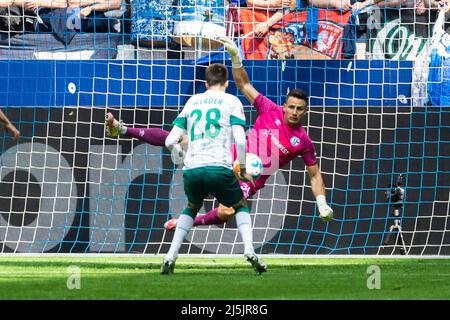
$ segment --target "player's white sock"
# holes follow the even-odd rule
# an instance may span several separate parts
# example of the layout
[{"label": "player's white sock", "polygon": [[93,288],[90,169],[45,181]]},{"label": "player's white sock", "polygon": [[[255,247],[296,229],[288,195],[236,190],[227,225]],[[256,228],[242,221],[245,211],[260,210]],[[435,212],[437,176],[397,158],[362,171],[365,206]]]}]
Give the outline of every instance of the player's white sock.
[{"label": "player's white sock", "polygon": [[235,217],[236,219],[236,223],[244,244],[244,254],[248,254],[253,255],[254,253],[253,240],[251,222],[251,218],[249,213],[244,211],[245,212],[241,211],[242,212],[237,212]]},{"label": "player's white sock", "polygon": [[181,214],[178,220],[176,228],[172,242],[169,250],[164,260],[169,260],[174,261],[176,260],[181,246],[185,238],[189,232],[193,225],[194,219],[188,215],[185,214]]}]

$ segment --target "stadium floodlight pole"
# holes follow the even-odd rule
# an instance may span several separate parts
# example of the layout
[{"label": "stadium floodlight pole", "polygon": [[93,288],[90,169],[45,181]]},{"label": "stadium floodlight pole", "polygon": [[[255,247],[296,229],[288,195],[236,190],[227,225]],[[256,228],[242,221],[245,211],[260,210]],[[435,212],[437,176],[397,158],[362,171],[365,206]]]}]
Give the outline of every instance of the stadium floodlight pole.
[{"label": "stadium floodlight pole", "polygon": [[401,174],[397,177],[396,182],[392,185],[388,185],[388,189],[386,192],[386,200],[394,209],[393,216],[394,214],[394,224],[389,227],[389,232],[387,235],[383,244],[384,245],[382,249],[389,243],[393,231],[397,231],[397,235],[396,240],[394,246],[394,251],[400,237],[401,244],[400,251],[401,256],[407,253],[406,245],[404,239],[401,225],[400,221],[401,211],[403,205],[405,193],[405,189],[403,186],[403,178]]}]

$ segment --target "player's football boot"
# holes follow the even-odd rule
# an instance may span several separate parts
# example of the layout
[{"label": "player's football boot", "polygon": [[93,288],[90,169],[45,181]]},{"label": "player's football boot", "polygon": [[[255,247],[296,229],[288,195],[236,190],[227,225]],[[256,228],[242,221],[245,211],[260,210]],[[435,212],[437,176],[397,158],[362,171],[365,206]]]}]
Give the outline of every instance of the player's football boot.
[{"label": "player's football boot", "polygon": [[123,120],[119,121],[115,119],[112,113],[108,113],[105,118],[105,133],[107,137],[111,137],[111,138],[120,136],[124,125],[122,121]]},{"label": "player's football boot", "polygon": [[173,218],[164,223],[164,228],[168,231],[174,231],[176,227],[178,219],[177,218]]},{"label": "player's football boot", "polygon": [[253,254],[246,254],[245,256],[247,260],[252,266],[257,273],[260,274],[267,271],[267,265],[255,255]]},{"label": "player's football boot", "polygon": [[174,270],[175,263],[174,261],[166,260],[164,258],[162,265],[161,264],[160,274],[173,274]]}]

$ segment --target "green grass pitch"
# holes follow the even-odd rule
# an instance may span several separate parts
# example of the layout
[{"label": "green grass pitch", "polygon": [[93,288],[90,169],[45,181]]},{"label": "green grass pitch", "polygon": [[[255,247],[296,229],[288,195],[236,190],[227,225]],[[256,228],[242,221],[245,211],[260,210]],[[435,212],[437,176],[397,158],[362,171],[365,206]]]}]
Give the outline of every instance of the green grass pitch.
[{"label": "green grass pitch", "polygon": [[[162,257],[148,256],[97,256],[93,257],[77,256],[22,256],[16,257],[0,255],[0,299],[172,299],[219,300],[268,299],[272,300],[285,299],[353,299],[450,299],[450,259],[392,258],[324,258],[301,257],[287,258],[265,257],[264,261],[268,264],[269,270],[264,274],[258,276],[243,258],[201,257],[180,256],[173,275],[160,275],[159,270]],[[378,266],[380,271],[380,289],[368,289],[367,282],[372,273],[368,272],[368,268],[373,265]],[[67,284],[70,275],[69,266],[77,266],[80,271],[80,289],[68,289]]]}]

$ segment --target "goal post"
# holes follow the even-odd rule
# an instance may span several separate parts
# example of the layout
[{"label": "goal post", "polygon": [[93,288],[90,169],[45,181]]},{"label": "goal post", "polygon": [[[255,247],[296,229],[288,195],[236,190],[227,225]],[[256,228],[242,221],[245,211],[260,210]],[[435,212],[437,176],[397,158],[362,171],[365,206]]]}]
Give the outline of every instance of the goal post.
[{"label": "goal post", "polygon": [[[171,162],[169,151],[128,138],[107,138],[104,134],[104,116],[108,110],[129,125],[139,127],[158,127],[168,130],[186,98],[204,82],[198,77],[205,66],[195,66],[192,62],[168,63],[161,61],[124,63],[120,61],[82,63],[97,72],[90,78],[83,78],[84,84],[77,84],[72,101],[95,101],[90,105],[36,106],[44,92],[8,92],[10,98],[28,95],[36,97],[29,105],[6,107],[5,112],[21,131],[22,136],[18,144],[2,131],[0,236],[3,252],[58,252],[163,253],[168,249],[172,234],[163,230],[164,221],[180,213],[185,204],[180,170]],[[378,254],[393,221],[392,210],[385,200],[385,192],[399,173],[405,177],[406,198],[401,218],[405,240],[410,254],[449,254],[449,220],[448,155],[450,109],[446,107],[379,106],[324,106],[312,102],[304,124],[316,148],[320,166],[327,188],[327,197],[336,214],[333,222],[326,224],[319,219],[308,176],[301,157],[281,169],[250,201],[256,252],[279,254]],[[181,253],[238,254],[243,248],[233,220],[222,226],[198,227],[194,229],[181,249]],[[285,65],[281,63],[245,61],[255,87],[280,104],[286,84],[274,81],[281,75],[296,71],[303,62],[291,61]],[[24,81],[40,81],[52,77],[48,74],[28,75],[23,71]],[[12,76],[26,63],[14,61],[8,65]],[[256,116],[255,111],[245,102],[249,126]],[[69,78],[56,78],[56,87],[68,87]],[[384,246],[384,254],[394,253],[395,242]],[[217,205],[211,198],[205,202],[206,211]],[[291,88],[304,86],[303,82],[288,81]],[[345,72],[342,68],[334,70],[325,67],[323,73]],[[55,68],[67,68],[69,63],[55,63]],[[233,86],[229,91],[244,99]],[[175,71],[186,78],[173,79]],[[257,72],[265,67],[277,72]],[[105,100],[112,103],[105,108],[102,104]],[[92,91],[84,91],[82,86],[91,87]],[[139,69],[143,78],[136,76]]]}]

